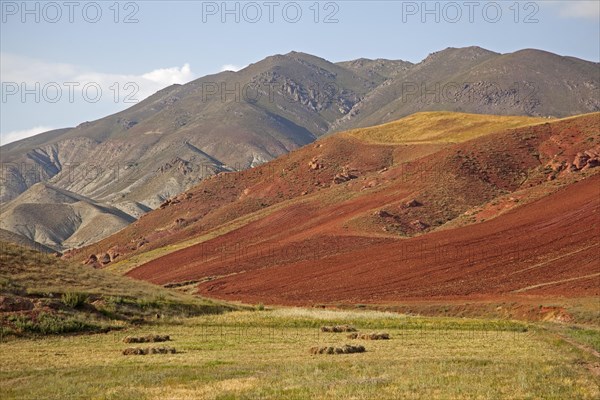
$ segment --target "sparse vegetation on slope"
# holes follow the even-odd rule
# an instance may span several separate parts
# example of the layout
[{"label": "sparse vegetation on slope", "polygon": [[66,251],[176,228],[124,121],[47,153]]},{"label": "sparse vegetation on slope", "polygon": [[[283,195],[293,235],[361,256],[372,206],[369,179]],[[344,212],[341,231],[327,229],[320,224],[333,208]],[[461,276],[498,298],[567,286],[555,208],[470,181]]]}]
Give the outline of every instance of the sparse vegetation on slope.
[{"label": "sparse vegetation on slope", "polygon": [[63,261],[58,258],[5,242],[0,242],[0,336],[39,334],[57,334],[82,331],[99,332],[114,329],[122,329],[132,323],[141,323],[153,321],[158,317],[168,317],[218,313],[231,309],[225,304],[176,293],[153,285],[110,274],[87,266],[77,266]]}]

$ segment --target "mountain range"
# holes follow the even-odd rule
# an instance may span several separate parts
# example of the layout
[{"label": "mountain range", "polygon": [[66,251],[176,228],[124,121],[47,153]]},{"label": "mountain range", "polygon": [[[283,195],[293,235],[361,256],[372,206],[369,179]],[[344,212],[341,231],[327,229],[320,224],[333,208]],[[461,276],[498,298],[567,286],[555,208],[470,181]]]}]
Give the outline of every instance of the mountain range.
[{"label": "mountain range", "polygon": [[432,54],[418,64],[399,60],[365,59],[334,63],[315,56],[296,52],[268,57],[237,72],[228,71],[203,77],[186,84],[169,86],[130,108],[116,114],[72,128],[51,131],[1,147],[2,167],[0,228],[59,251],[88,245],[122,229],[151,210],[167,207],[180,194],[213,176],[256,167],[333,133],[387,123],[418,112],[443,110],[469,113],[554,118],[600,111],[600,70],[597,63],[530,49],[507,54],[500,54],[476,47],[446,49]]}]

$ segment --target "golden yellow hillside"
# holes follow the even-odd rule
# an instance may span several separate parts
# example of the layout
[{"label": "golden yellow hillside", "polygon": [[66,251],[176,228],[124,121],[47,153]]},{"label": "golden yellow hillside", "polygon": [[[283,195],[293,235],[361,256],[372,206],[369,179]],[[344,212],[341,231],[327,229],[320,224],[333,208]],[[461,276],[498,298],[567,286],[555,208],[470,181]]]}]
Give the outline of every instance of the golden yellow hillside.
[{"label": "golden yellow hillside", "polygon": [[537,124],[550,121],[551,119],[520,116],[503,116],[474,114],[450,112],[420,112],[395,121],[374,127],[360,128],[346,132],[347,135],[369,142],[391,144],[416,143],[458,143],[489,134],[497,131]]}]

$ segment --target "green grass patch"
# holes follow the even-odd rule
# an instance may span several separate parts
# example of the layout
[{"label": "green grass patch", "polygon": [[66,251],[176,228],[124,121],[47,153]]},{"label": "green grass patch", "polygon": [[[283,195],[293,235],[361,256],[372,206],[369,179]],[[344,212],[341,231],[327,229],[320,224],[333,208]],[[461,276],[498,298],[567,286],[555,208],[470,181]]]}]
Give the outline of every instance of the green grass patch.
[{"label": "green grass patch", "polygon": [[88,295],[84,293],[78,292],[67,292],[62,294],[61,301],[67,306],[72,308],[76,308],[81,306],[86,303],[88,299]]},{"label": "green grass patch", "polygon": [[62,314],[52,314],[43,312],[35,316],[27,315],[11,315],[2,319],[3,336],[12,335],[23,335],[28,334],[49,335],[82,332],[91,332],[100,331],[104,327],[98,324],[94,324],[84,320],[80,317]]},{"label": "green grass patch", "polygon": [[600,352],[600,331],[598,328],[584,327],[575,326],[571,326],[567,328],[560,331],[565,334],[580,343],[595,350],[595,351]]}]

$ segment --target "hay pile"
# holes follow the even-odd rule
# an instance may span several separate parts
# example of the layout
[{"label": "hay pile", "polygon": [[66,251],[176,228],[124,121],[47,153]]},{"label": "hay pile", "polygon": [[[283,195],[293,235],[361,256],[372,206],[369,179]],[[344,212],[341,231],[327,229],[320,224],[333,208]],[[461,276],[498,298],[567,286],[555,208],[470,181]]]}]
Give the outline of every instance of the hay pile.
[{"label": "hay pile", "polygon": [[159,347],[157,348],[128,348],[123,351],[122,355],[137,355],[158,354],[175,354],[177,349],[170,347]]},{"label": "hay pile", "polygon": [[351,334],[347,336],[347,338],[352,339],[374,340],[389,340],[391,336],[387,333],[361,333],[355,332],[357,333],[351,333]]},{"label": "hay pile", "polygon": [[125,337],[123,340],[124,343],[141,343],[162,342],[169,341],[171,340],[169,335],[146,335],[148,336],[136,337]]},{"label": "hay pile", "polygon": [[335,326],[322,326],[321,329],[322,332],[333,332],[337,333],[344,332],[356,332],[356,328],[352,326],[346,325],[337,325]]},{"label": "hay pile", "polygon": [[341,347],[323,346],[325,347],[312,347],[310,350],[310,354],[342,354],[361,353],[366,351],[365,347],[361,345],[357,346],[349,345],[345,345]]}]

